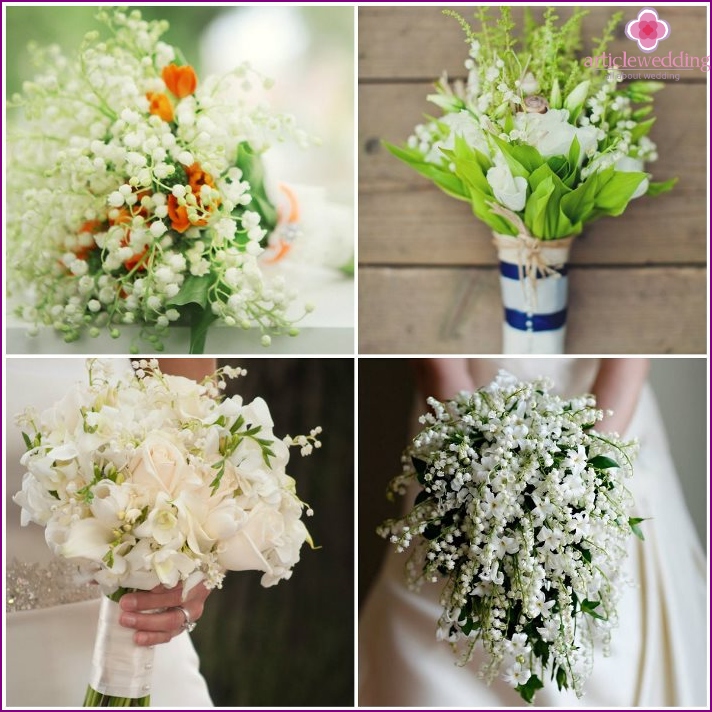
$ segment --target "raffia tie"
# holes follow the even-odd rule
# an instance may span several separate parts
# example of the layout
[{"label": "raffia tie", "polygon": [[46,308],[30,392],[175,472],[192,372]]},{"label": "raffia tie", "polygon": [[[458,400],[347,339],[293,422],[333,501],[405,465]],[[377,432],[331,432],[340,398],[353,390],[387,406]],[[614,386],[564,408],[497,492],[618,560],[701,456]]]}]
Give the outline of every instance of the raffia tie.
[{"label": "raffia tie", "polygon": [[[516,213],[495,202],[487,202],[492,212],[502,217],[515,227],[517,231],[517,236],[507,236],[516,240],[518,253],[518,265],[519,278],[523,287],[528,283],[533,300],[536,306],[536,285],[539,273],[546,277],[552,276],[557,278],[561,276],[555,267],[562,267],[565,263],[565,259],[553,265],[546,261],[541,251],[543,246],[542,241],[532,236],[524,223]],[[546,249],[569,249],[573,237],[546,241]],[[502,236],[495,234],[494,243],[497,247],[504,246]]]}]

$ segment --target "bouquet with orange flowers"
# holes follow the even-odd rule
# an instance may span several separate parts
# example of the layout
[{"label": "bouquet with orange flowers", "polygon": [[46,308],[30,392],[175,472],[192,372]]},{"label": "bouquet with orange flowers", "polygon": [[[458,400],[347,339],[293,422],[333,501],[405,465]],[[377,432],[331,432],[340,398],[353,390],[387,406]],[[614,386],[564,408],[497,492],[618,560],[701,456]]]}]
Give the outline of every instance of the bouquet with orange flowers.
[{"label": "bouquet with orange flowers", "polygon": [[275,142],[290,138],[305,146],[310,140],[289,115],[276,115],[263,104],[251,108],[245,98],[253,83],[270,84],[246,63],[228,75],[200,80],[177,49],[160,40],[168,23],[143,21],[139,11],[101,11],[96,18],[110,29],[109,39],[90,32],[75,59],[69,60],[55,47],[37,51],[37,62],[45,69],[12,103],[25,108],[26,120],[19,133],[11,138],[8,171],[7,255],[11,266],[9,293],[20,298],[19,316],[35,325],[52,325],[68,342],[106,330],[117,338],[122,324],[141,324],[140,336],[158,351],[172,322],[191,325],[190,353],[202,353],[208,328],[215,322],[261,330],[263,345],[270,344],[270,335],[298,333],[287,311],[295,297],[280,280],[267,281],[259,262],[270,234],[278,228],[277,210],[267,194],[260,155]]}]

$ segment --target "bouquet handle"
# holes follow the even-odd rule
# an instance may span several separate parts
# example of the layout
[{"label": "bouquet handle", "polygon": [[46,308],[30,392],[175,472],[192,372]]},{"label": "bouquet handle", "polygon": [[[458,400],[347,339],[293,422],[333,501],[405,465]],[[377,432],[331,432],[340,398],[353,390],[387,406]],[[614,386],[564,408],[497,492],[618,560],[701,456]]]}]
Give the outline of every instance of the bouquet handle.
[{"label": "bouquet handle", "polygon": [[573,238],[566,238],[544,242],[522,236],[514,237],[494,233],[500,265],[500,282],[504,309],[503,332],[503,354],[559,354],[564,353],[568,299],[567,263]]},{"label": "bouquet handle", "polygon": [[133,640],[134,630],[119,625],[120,608],[118,603],[104,596],[101,603],[99,621],[93,654],[89,686],[84,703],[84,707],[109,706],[148,706],[149,700],[154,654],[154,647],[137,646]]}]

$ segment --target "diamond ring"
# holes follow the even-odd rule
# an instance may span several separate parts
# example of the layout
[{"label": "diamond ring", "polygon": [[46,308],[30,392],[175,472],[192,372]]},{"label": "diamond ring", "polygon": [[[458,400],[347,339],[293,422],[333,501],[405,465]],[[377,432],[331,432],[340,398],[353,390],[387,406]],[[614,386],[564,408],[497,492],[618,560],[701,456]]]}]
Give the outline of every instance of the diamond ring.
[{"label": "diamond ring", "polygon": [[180,606],[175,606],[174,608],[182,613],[185,619],[183,625],[182,623],[181,629],[186,631],[191,632],[196,628],[197,622],[191,620],[190,616],[188,612],[184,607]]}]

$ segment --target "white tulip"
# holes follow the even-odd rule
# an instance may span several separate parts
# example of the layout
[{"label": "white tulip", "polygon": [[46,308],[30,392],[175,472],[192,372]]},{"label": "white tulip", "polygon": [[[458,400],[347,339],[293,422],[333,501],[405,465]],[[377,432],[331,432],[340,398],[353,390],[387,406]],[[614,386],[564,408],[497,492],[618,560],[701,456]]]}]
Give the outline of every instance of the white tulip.
[{"label": "white tulip", "polygon": [[494,166],[487,171],[486,178],[493,191],[495,197],[500,204],[515,212],[521,211],[525,208],[527,188],[528,186],[526,178],[519,176],[515,177],[506,163]]}]

